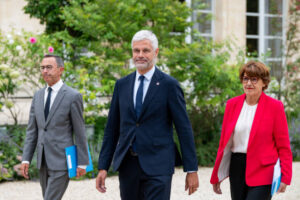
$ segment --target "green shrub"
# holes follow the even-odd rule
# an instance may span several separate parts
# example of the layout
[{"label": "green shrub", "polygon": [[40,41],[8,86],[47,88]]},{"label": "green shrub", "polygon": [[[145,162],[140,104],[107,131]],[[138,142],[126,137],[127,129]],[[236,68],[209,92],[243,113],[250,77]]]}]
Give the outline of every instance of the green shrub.
[{"label": "green shrub", "polygon": [[[0,181],[18,179],[22,179],[22,177],[17,173],[18,169],[18,167],[20,167],[22,151],[26,132],[26,127],[22,126],[6,126],[1,128],[2,132],[1,131],[0,150],[0,161],[1,165],[0,168],[5,169],[6,169],[7,173],[0,173]],[[34,158],[33,160],[30,167],[29,172],[31,178],[36,178],[38,173],[38,169],[36,167],[36,161]]]}]

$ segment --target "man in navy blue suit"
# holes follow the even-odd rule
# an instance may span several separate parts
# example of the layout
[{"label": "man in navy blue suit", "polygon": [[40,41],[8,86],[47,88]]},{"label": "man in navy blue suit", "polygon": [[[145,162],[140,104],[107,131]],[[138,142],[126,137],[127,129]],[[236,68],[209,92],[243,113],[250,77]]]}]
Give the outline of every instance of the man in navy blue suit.
[{"label": "man in navy blue suit", "polygon": [[102,193],[106,192],[105,181],[108,170],[113,159],[113,170],[119,171],[120,193],[122,200],[166,200],[170,199],[171,183],[175,164],[178,154],[173,138],[173,125],[174,123],[181,147],[183,170],[187,172],[185,189],[191,194],[195,192],[199,185],[197,171],[198,169],[193,136],[191,125],[187,115],[185,102],[183,92],[178,83],[175,79],[159,70],[155,65],[156,59],[159,51],[157,38],[151,31],[141,30],[135,34],[132,40],[132,45],[133,61],[137,70],[116,82],[104,135],[102,147],[99,157],[98,164],[99,172],[96,181],[96,189]]}]

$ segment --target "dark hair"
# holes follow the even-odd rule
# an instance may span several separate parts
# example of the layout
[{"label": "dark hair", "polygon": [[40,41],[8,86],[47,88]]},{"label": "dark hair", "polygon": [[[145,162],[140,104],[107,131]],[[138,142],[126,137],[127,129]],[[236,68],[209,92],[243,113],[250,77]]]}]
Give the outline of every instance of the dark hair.
[{"label": "dark hair", "polygon": [[64,63],[63,59],[59,56],[54,54],[47,54],[42,58],[49,58],[54,57],[56,61],[57,67],[64,67]]},{"label": "dark hair", "polygon": [[250,77],[257,77],[261,79],[265,85],[262,89],[264,90],[268,88],[268,84],[270,83],[270,75],[269,70],[263,63],[256,61],[249,61],[241,67],[239,75],[239,76],[241,83],[245,74]]}]

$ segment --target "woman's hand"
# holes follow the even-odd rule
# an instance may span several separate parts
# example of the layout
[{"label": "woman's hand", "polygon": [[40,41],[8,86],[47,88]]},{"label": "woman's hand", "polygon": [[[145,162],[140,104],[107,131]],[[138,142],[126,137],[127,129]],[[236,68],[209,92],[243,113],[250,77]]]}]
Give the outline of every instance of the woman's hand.
[{"label": "woman's hand", "polygon": [[213,191],[217,194],[222,194],[222,192],[220,186],[221,182],[214,184],[213,185]]},{"label": "woman's hand", "polygon": [[282,182],[281,182],[278,190],[277,193],[284,193],[286,189],[287,185],[288,184],[286,184]]}]

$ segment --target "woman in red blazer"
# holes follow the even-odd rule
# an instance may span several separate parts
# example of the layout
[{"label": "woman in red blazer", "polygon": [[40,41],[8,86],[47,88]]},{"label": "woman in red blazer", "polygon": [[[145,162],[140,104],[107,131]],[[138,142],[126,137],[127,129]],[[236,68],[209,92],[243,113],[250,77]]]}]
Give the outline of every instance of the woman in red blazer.
[{"label": "woman in red blazer", "polygon": [[290,184],[292,175],[292,155],[289,138],[287,122],[282,102],[266,95],[263,91],[267,88],[270,81],[269,69],[263,63],[251,61],[243,66],[240,71],[240,78],[245,94],[233,98],[227,101],[223,120],[221,136],[217,155],[210,182],[213,184],[213,189],[217,194],[221,194],[220,183],[229,176],[230,182],[231,196],[233,200],[253,199],[258,200],[262,200],[271,199],[271,187],[273,176],[274,167],[279,157],[282,176],[279,192],[285,192],[286,186]]}]

